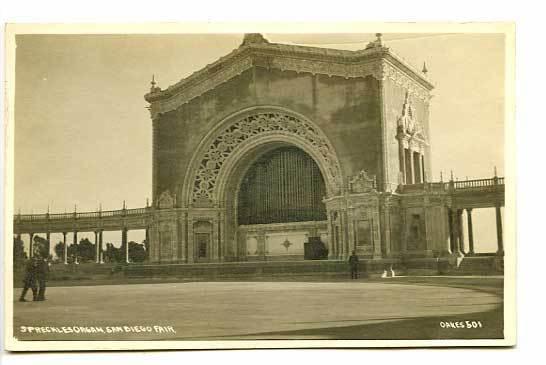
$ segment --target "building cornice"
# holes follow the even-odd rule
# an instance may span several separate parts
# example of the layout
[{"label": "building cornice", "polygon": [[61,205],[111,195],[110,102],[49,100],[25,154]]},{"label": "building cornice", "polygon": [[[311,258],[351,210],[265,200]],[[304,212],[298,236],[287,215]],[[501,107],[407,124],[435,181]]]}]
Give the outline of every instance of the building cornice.
[{"label": "building cornice", "polygon": [[430,92],[433,88],[432,83],[425,78],[423,74],[418,72],[388,48],[382,46],[353,51],[270,43],[250,43],[241,46],[230,53],[164,90],[153,88],[151,92],[145,95],[145,100],[151,103],[150,109],[153,118],[160,113],[171,111],[214,88],[254,67],[260,67],[285,71],[290,71],[348,78],[355,78],[371,76],[378,80],[390,79],[403,87],[412,95],[426,102],[430,99]]}]

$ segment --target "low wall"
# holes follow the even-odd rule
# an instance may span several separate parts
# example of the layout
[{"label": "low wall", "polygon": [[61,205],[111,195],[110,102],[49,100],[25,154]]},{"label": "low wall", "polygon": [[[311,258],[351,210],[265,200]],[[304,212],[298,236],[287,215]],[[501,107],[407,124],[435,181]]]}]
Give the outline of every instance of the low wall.
[{"label": "low wall", "polygon": [[[334,260],[309,260],[307,261],[257,261],[187,264],[101,264],[89,263],[76,265],[72,264],[66,265],[59,263],[50,265],[49,281],[59,282],[66,281],[102,281],[131,279],[162,278],[193,280],[226,279],[242,279],[246,280],[254,278],[269,279],[315,275],[320,275],[326,277],[349,277],[349,266],[346,261]],[[503,275],[503,258],[498,256],[477,256],[466,257],[461,260],[454,257],[444,258],[413,258],[361,259],[359,263],[360,277],[379,277],[386,271],[390,276],[392,268],[396,276],[445,275]],[[25,269],[20,267],[14,271],[14,286],[21,287]]]}]

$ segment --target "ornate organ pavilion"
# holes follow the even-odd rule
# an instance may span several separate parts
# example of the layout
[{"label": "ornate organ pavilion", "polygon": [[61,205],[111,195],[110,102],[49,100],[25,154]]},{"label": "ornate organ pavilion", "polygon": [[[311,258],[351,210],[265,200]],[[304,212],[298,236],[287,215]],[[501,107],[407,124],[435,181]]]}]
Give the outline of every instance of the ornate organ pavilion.
[{"label": "ornate organ pavilion", "polygon": [[[83,228],[97,231],[97,263],[101,260],[102,230],[120,230],[126,241],[127,229],[146,228],[149,241],[149,263],[192,263],[302,260],[306,259],[345,260],[353,250],[363,259],[379,262],[407,259],[424,260],[439,257],[453,258],[474,255],[471,209],[496,207],[498,254],[503,254],[501,207],[504,203],[504,183],[501,177],[464,181],[431,182],[429,105],[433,86],[426,76],[426,68],[418,72],[382,44],[381,35],[362,50],[352,51],[270,43],[261,34],[246,34],[241,45],[229,54],[166,89],[157,88],[155,81],[145,99],[149,104],[153,128],[153,203],[146,208],[108,212],[14,216],[15,233],[56,232],[76,232]],[[468,231],[463,231],[463,213],[466,209]]]}]

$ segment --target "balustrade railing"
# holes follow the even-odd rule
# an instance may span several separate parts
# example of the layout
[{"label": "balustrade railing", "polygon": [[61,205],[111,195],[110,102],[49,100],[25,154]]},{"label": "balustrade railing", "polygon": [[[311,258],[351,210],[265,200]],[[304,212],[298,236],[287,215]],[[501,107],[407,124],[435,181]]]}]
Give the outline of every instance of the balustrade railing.
[{"label": "balustrade railing", "polygon": [[462,181],[458,181],[454,182],[454,187],[456,190],[465,189],[476,189],[493,187],[497,185],[504,185],[504,177],[495,177],[497,178],[479,179]]},{"label": "balustrade railing", "polygon": [[88,219],[129,216],[134,216],[145,215],[149,213],[150,209],[149,207],[147,208],[121,209],[120,210],[102,211],[70,213],[38,214],[18,214],[13,217],[17,221],[52,221],[59,220]]},{"label": "balustrade railing", "polygon": [[431,191],[468,190],[488,190],[500,185],[504,185],[504,177],[493,177],[495,178],[479,179],[460,181],[438,182],[429,182],[413,184],[406,184],[402,185],[400,191],[408,193],[414,192]]}]

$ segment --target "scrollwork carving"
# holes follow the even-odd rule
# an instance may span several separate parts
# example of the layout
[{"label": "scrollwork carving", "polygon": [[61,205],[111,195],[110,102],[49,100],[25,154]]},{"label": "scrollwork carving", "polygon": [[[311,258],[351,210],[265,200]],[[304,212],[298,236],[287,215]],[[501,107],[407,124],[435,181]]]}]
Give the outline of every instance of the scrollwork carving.
[{"label": "scrollwork carving", "polygon": [[161,193],[158,200],[158,205],[159,209],[166,209],[173,208],[175,204],[175,200],[171,194],[168,190],[166,190]]},{"label": "scrollwork carving", "polygon": [[197,203],[212,203],[217,180],[224,163],[241,143],[265,133],[275,132],[292,136],[296,135],[312,145],[325,163],[327,169],[326,173],[335,181],[337,186],[341,186],[340,178],[341,174],[341,169],[335,157],[333,149],[327,140],[317,128],[309,123],[298,118],[280,113],[271,112],[251,115],[230,125],[226,128],[211,142],[201,158],[194,180],[192,190],[192,202]]},{"label": "scrollwork carving", "polygon": [[376,176],[369,176],[365,170],[361,170],[358,174],[352,177],[349,182],[350,190],[353,193],[364,193],[376,190]]}]

